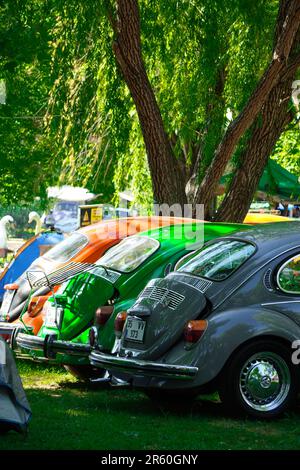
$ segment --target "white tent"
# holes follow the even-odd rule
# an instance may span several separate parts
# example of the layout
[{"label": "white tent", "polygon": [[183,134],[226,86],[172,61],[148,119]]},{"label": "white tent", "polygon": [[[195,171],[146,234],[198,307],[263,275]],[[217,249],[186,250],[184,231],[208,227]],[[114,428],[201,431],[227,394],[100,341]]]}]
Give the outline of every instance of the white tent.
[{"label": "white tent", "polygon": [[48,198],[55,198],[61,201],[66,201],[81,202],[88,201],[93,199],[98,196],[90,192],[85,188],[69,186],[70,185],[64,185],[60,187],[56,186],[47,188],[47,194]]}]

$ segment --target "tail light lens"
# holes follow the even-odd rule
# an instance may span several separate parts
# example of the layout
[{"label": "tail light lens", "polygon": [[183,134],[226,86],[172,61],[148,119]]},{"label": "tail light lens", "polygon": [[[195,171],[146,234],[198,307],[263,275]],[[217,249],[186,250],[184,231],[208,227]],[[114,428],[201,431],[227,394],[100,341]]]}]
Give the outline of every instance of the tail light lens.
[{"label": "tail light lens", "polygon": [[42,310],[45,302],[48,298],[47,296],[38,296],[36,297],[32,297],[27,309],[27,312],[30,317],[34,317],[38,315]]},{"label": "tail light lens", "polygon": [[102,326],[106,324],[113,312],[114,308],[113,306],[102,306],[97,309],[95,313],[95,324],[99,326]]},{"label": "tail light lens", "polygon": [[19,287],[20,286],[16,283],[12,283],[10,284],[6,284],[4,287],[5,290],[17,290]]},{"label": "tail light lens", "polygon": [[205,320],[196,320],[194,321],[189,321],[186,326],[184,330],[184,339],[186,343],[194,344],[195,343],[202,337],[204,333],[207,328],[208,322]]},{"label": "tail light lens", "polygon": [[127,316],[127,312],[125,311],[119,312],[115,319],[114,326],[115,334],[117,338],[120,338],[124,327]]}]

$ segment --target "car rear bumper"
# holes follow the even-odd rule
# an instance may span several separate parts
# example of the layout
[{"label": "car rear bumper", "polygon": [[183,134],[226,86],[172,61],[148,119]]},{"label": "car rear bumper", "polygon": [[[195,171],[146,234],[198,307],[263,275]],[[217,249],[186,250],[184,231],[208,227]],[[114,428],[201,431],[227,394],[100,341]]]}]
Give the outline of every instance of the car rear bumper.
[{"label": "car rear bumper", "polygon": [[20,324],[4,322],[0,322],[0,335],[4,335],[11,336],[16,329],[16,328],[20,327]]},{"label": "car rear bumper", "polygon": [[126,358],[105,354],[99,351],[92,351],[89,357],[92,366],[97,367],[111,371],[117,371],[135,375],[135,374],[156,377],[181,380],[193,380],[198,371],[198,367],[185,366],[169,364],[165,364],[141,360],[130,358]]},{"label": "car rear bumper", "polygon": [[68,341],[57,340],[55,335],[46,335],[45,338],[23,333],[19,333],[16,339],[16,342],[19,348],[30,351],[42,351],[45,357],[50,359],[54,359],[57,353],[61,353],[69,355],[73,355],[88,356],[91,350],[90,345],[80,343],[76,343]]}]

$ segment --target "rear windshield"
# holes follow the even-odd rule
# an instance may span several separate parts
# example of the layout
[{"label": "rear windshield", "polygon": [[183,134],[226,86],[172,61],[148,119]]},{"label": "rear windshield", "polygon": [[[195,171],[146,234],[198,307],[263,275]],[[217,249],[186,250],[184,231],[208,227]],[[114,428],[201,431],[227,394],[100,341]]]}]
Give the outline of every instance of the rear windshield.
[{"label": "rear windshield", "polygon": [[157,240],[147,237],[140,236],[136,237],[130,237],[124,240],[113,248],[109,249],[107,253],[95,263],[123,273],[128,273],[133,271],[138,267],[159,248],[159,243]]},{"label": "rear windshield", "polygon": [[78,253],[87,245],[89,240],[87,236],[81,233],[75,232],[64,240],[60,242],[48,251],[44,256],[44,258],[60,262],[64,262],[68,261],[74,257]]},{"label": "rear windshield", "polygon": [[223,240],[209,245],[200,250],[197,251],[177,263],[176,270],[180,272],[183,272],[206,278],[215,281],[221,281],[227,278],[243,264],[255,251],[255,247],[251,244],[246,242],[235,240]]}]

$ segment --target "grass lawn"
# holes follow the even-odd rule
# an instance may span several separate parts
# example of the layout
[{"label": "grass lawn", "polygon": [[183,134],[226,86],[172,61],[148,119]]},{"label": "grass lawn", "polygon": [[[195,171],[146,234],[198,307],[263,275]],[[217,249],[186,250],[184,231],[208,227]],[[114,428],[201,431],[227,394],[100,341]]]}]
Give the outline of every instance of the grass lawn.
[{"label": "grass lawn", "polygon": [[28,435],[24,436],[12,432],[5,436],[1,436],[0,450],[55,449],[135,450],[208,449],[300,449],[300,407],[294,412],[276,421],[270,422],[230,419],[223,414],[221,405],[216,397],[198,399],[193,403],[185,406],[169,407],[155,405],[141,393],[123,389],[99,389],[82,384],[62,369],[51,368],[26,362],[18,362],[18,366],[33,412]]}]

